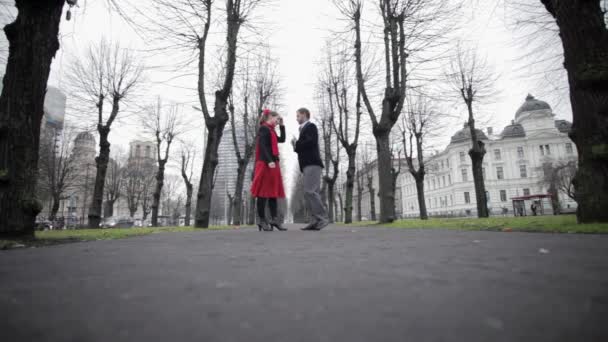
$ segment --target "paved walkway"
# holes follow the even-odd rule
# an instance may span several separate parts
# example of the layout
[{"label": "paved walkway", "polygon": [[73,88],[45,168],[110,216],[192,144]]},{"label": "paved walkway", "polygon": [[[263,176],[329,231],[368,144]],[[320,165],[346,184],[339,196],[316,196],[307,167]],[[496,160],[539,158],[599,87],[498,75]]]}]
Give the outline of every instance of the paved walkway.
[{"label": "paved walkway", "polygon": [[164,234],[121,240],[69,244],[44,248],[0,252],[0,341],[195,341],[199,342],[228,341],[349,341],[535,341],[608,341],[608,236],[475,232],[330,227],[322,232],[302,232],[293,228],[288,232],[261,233],[249,230]]}]

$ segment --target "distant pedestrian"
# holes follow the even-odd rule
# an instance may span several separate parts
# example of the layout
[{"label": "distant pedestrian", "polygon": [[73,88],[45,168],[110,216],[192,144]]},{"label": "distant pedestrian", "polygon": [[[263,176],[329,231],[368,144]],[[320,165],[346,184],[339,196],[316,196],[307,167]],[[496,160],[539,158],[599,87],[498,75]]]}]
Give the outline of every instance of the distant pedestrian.
[{"label": "distant pedestrian", "polygon": [[[259,231],[271,231],[275,228],[281,231],[288,230],[283,227],[277,211],[277,198],[285,198],[285,194],[279,162],[279,154],[278,143],[285,142],[285,129],[282,119],[278,113],[265,109],[261,115],[256,148],[256,153],[254,177],[251,187],[251,195],[257,199],[258,227]],[[266,205],[268,205],[271,213],[271,220],[269,223],[266,218]],[[281,135],[277,137],[276,128],[277,123],[279,126]]]},{"label": "distant pedestrian", "polygon": [[299,138],[292,140],[293,149],[298,155],[298,160],[301,172],[303,173],[303,185],[305,198],[311,213],[310,223],[301,230],[313,231],[318,231],[326,227],[329,223],[326,209],[321,199],[320,188],[321,176],[323,165],[320,155],[318,130],[315,124],[310,121],[310,111],[305,108],[298,109],[296,119],[300,125],[299,132]]},{"label": "distant pedestrian", "polygon": [[532,203],[531,208],[531,210],[533,214],[533,216],[536,216],[537,214],[537,207],[535,203]]}]

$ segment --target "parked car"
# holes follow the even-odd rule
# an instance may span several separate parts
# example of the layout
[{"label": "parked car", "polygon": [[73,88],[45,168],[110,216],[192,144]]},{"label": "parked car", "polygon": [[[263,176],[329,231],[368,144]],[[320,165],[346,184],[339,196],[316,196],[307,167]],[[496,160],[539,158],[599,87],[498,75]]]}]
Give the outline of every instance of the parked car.
[{"label": "parked car", "polygon": [[104,218],[100,224],[101,229],[102,228],[130,228],[134,226],[134,220],[131,218],[124,218],[106,217],[108,218]]},{"label": "parked car", "polygon": [[45,230],[52,230],[53,228],[53,224],[51,221],[47,220],[37,220],[35,223],[35,229],[40,231]]}]

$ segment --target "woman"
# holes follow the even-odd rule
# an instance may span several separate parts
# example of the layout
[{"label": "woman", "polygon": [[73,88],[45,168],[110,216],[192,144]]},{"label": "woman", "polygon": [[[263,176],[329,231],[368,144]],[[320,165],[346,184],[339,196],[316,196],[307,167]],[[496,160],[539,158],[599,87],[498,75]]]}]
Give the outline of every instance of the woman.
[{"label": "woman", "polygon": [[[277,212],[277,198],[285,198],[285,196],[279,162],[279,156],[278,143],[285,143],[285,128],[281,118],[278,113],[265,109],[261,116],[256,147],[256,157],[254,177],[251,187],[251,195],[257,199],[258,227],[260,231],[271,231],[275,228],[281,231],[287,230],[280,223]],[[272,219],[268,223],[266,219],[266,204],[268,204]],[[275,129],[278,122],[280,129],[280,137],[278,137]]]}]

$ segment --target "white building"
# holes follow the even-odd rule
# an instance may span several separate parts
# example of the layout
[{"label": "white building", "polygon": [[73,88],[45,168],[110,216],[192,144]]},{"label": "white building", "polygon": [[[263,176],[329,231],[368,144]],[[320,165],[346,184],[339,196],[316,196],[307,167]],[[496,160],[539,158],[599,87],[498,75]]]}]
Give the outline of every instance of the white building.
[{"label": "white building", "polygon": [[[478,129],[478,136],[485,144],[486,152],[483,165],[485,185],[488,197],[488,206],[491,215],[513,215],[514,211],[513,198],[525,198],[523,204],[523,214],[530,215],[530,206],[533,200],[546,215],[552,212],[549,198],[535,200],[534,195],[548,196],[547,186],[544,181],[543,167],[548,163],[552,164],[577,159],[576,147],[567,135],[572,125],[564,120],[555,120],[550,105],[529,95],[522,106],[518,109],[512,122],[496,135],[490,127],[484,132]],[[449,145],[441,152],[426,158],[425,196],[427,210],[430,216],[476,216],[477,212],[471,161],[468,154],[471,144],[469,127],[465,127],[454,134]],[[403,217],[415,217],[419,215],[416,187],[414,179],[407,170],[407,166],[402,166],[402,171],[397,183],[396,197],[397,215]],[[577,204],[564,194],[558,194],[562,211],[574,211]],[[369,216],[369,196],[365,190],[363,197],[363,217]],[[377,192],[377,169],[375,169],[374,181]],[[376,212],[379,212],[379,198],[376,198]]]}]

